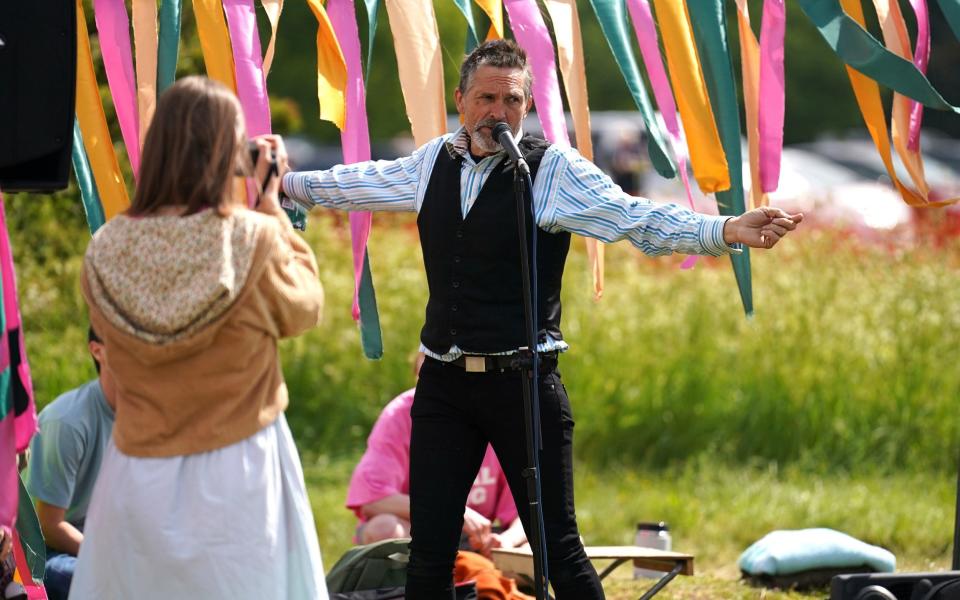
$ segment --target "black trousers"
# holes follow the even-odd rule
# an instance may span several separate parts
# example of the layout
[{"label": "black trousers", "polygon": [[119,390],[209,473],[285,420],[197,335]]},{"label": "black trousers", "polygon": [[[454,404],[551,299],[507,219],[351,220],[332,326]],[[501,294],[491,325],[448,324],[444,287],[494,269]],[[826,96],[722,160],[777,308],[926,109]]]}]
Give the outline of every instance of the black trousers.
[{"label": "black trousers", "polygon": [[[463,368],[427,358],[422,368],[413,405],[410,462],[411,545],[406,592],[407,600],[445,600],[454,598],[452,577],[467,496],[480,467],[487,443],[492,444],[511,488],[525,531],[531,531],[526,485],[521,473],[526,466],[525,432],[520,372],[467,373]],[[540,375],[540,401],[542,429],[541,482],[549,574],[557,600],[599,600],[605,598],[597,574],[584,552],[575,519],[572,453],[574,423],[567,394],[556,369]]]}]

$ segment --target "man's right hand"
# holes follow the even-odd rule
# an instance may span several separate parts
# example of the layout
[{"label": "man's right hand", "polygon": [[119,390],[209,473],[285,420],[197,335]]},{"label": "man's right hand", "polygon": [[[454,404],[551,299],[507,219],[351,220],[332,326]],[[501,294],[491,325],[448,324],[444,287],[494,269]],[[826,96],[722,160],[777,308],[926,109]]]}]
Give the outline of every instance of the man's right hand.
[{"label": "man's right hand", "polygon": [[491,527],[491,521],[471,508],[467,507],[464,514],[464,520],[463,531],[467,536],[471,547],[479,551],[486,549],[490,545]]},{"label": "man's right hand", "polygon": [[12,548],[12,532],[4,526],[0,526],[0,562],[5,561]]}]

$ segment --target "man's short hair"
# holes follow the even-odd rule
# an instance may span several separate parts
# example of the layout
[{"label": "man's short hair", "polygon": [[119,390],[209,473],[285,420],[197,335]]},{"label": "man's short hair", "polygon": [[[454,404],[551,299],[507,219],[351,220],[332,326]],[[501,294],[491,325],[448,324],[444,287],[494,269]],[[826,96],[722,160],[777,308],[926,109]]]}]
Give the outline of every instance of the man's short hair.
[{"label": "man's short hair", "polygon": [[518,69],[523,70],[525,77],[524,89],[527,100],[531,97],[532,90],[533,76],[525,51],[514,41],[505,39],[499,39],[483,43],[473,50],[464,60],[461,66],[459,88],[461,94],[465,94],[470,86],[473,75],[478,68],[485,65],[499,68]]}]

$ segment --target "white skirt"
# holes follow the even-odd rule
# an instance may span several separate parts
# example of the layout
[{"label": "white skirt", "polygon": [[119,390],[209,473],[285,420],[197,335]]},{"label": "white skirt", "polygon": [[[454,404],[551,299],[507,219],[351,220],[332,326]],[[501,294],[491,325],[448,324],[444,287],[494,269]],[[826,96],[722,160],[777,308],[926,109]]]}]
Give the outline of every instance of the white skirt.
[{"label": "white skirt", "polygon": [[276,422],[242,441],[214,451],[170,458],[141,458],[124,455],[111,442],[104,457],[85,522],[84,535],[69,598],[73,600],[194,599],[269,600],[328,600],[317,536],[297,451],[283,415]]}]

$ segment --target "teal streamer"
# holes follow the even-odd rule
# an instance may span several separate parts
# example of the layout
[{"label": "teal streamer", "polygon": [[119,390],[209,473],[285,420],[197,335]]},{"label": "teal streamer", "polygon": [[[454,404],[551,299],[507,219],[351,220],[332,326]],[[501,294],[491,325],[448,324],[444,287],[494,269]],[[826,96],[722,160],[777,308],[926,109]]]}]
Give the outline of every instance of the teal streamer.
[{"label": "teal streamer", "polygon": [[20,537],[21,545],[32,579],[38,583],[42,582],[45,574],[46,548],[39,521],[35,511],[33,502],[24,485],[22,478],[18,476],[18,511],[16,527]]},{"label": "teal streamer", "polygon": [[938,4],[944,16],[956,37],[960,40],[960,0],[939,0]]},{"label": "teal streamer", "polygon": [[383,348],[379,317],[369,261],[369,251],[364,256],[364,260],[358,296],[358,302],[361,316],[360,325],[361,345],[366,358],[375,360],[383,357]]},{"label": "teal streamer", "polygon": [[[833,50],[844,63],[881,84],[930,108],[960,112],[959,108],[948,103],[911,61],[906,60],[890,52],[875,38],[844,12],[838,0],[798,0],[801,8]],[[949,7],[953,16],[960,18],[960,8]]]},{"label": "teal streamer", "polygon": [[[726,18],[722,0],[687,0],[695,42],[701,63],[710,101],[713,108],[723,149],[727,159],[731,186],[729,190],[716,193],[719,211],[723,215],[741,215],[745,210],[744,188],[742,178],[741,133],[740,116],[733,70],[726,34]],[[752,286],[749,250],[744,248],[742,254],[730,254],[745,314],[753,314]]]},{"label": "teal streamer", "polygon": [[673,178],[677,174],[675,161],[667,150],[666,138],[659,122],[655,117],[653,109],[643,83],[627,32],[627,21],[624,0],[591,0],[591,4],[600,23],[601,28],[645,124],[648,134],[648,151],[654,168],[664,177]]},{"label": "teal streamer", "polygon": [[471,5],[471,0],[453,0],[466,19],[468,28],[467,35],[465,53],[468,54],[479,44],[474,17]]},{"label": "teal streamer", "polygon": [[162,0],[159,13],[159,27],[157,67],[157,96],[175,82],[179,50],[181,21],[181,0]]},{"label": "teal streamer", "polygon": [[380,0],[364,0],[368,18],[367,60],[364,75],[365,80],[369,82],[369,76],[372,63],[374,43],[378,24],[378,16]]},{"label": "teal streamer", "polygon": [[91,236],[105,223],[105,216],[95,183],[91,173],[89,161],[85,151],[79,122],[75,120],[73,135],[72,162]]}]

